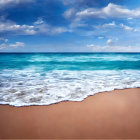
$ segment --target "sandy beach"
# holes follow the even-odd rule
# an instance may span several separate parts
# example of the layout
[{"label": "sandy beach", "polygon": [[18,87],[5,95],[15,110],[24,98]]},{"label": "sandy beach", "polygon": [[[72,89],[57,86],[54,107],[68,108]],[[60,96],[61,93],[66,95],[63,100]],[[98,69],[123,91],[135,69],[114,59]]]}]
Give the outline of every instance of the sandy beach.
[{"label": "sandy beach", "polygon": [[84,101],[80,102],[72,102],[68,101],[55,104],[48,106],[41,106],[19,107],[14,107],[6,105],[0,105],[0,138],[130,138],[140,138],[140,87],[135,89],[115,90],[116,91],[100,93],[93,96],[87,97]]}]

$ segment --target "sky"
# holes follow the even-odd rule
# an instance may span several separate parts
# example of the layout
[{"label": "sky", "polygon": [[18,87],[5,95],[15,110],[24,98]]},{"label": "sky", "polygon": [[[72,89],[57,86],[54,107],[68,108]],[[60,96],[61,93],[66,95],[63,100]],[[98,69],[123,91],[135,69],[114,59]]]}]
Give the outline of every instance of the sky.
[{"label": "sky", "polygon": [[0,0],[0,52],[140,52],[140,0]]}]

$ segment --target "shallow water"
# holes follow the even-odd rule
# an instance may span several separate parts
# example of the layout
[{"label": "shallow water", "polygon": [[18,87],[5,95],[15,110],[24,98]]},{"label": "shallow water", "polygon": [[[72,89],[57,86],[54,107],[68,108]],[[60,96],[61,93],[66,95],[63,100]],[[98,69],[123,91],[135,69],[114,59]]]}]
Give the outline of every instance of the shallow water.
[{"label": "shallow water", "polygon": [[0,54],[0,104],[7,104],[15,106],[43,105],[47,105],[55,103],[66,100],[75,101],[81,101],[88,96],[97,93],[105,91],[110,91],[115,89],[119,89],[140,87],[140,53],[24,53],[20,54],[14,53],[10,54],[6,53],[4,54]]}]

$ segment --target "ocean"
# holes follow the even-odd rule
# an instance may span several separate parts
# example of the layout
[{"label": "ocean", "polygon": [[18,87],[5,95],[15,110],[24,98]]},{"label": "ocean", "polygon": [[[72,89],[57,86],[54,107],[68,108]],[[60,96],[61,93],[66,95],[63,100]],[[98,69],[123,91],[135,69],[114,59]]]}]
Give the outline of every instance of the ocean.
[{"label": "ocean", "polygon": [[133,88],[140,87],[140,53],[0,53],[0,104],[8,104],[14,106],[19,106],[42,105],[48,105],[56,103],[63,101],[82,101],[87,97],[99,93],[99,92],[110,91],[117,89]]}]

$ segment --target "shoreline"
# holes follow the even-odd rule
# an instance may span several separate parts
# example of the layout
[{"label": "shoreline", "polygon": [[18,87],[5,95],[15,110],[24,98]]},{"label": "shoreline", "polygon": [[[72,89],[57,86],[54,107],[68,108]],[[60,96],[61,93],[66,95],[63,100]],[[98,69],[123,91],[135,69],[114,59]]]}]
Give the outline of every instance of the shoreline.
[{"label": "shoreline", "polygon": [[131,89],[129,90],[134,89],[140,89],[140,87],[135,87],[137,88],[128,88],[120,89],[116,89],[108,91],[104,91],[95,93],[93,95],[89,95],[82,100],[80,101],[79,101],[65,100],[56,102],[56,103],[47,104],[43,104],[39,105],[40,104],[36,105],[35,104],[31,105],[26,105],[18,106],[7,104],[0,104],[0,107],[2,105],[3,106],[4,105],[5,106],[18,107],[16,108],[25,107],[40,106],[49,106],[61,103],[62,102],[82,102],[88,98],[92,96],[95,96],[97,94],[107,93],[110,92],[122,90],[127,90]]},{"label": "shoreline", "polygon": [[6,105],[0,105],[0,134],[0,138],[140,138],[140,132],[139,134],[140,126],[140,88],[133,88],[131,89],[123,89],[115,90],[107,92],[102,92],[89,96],[82,101],[64,101],[57,103],[49,105],[39,105],[17,107]]}]

